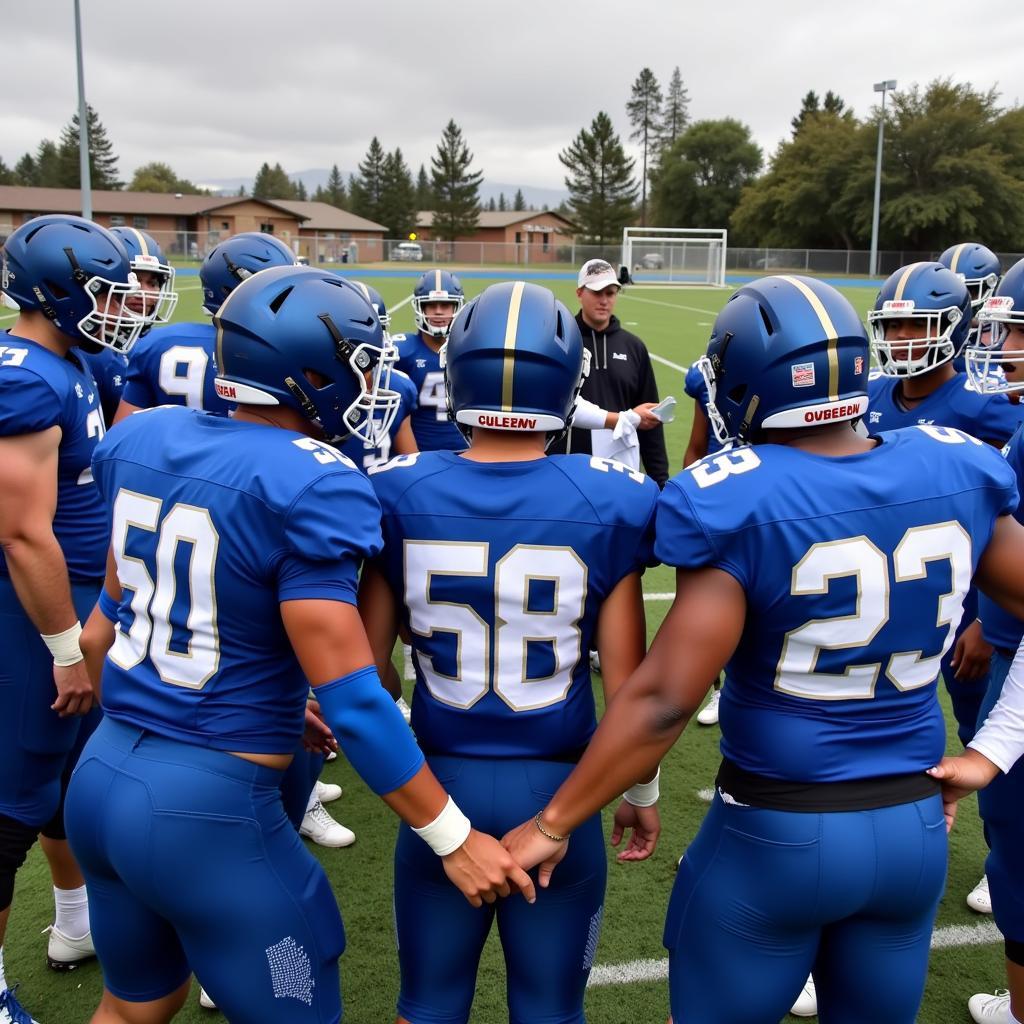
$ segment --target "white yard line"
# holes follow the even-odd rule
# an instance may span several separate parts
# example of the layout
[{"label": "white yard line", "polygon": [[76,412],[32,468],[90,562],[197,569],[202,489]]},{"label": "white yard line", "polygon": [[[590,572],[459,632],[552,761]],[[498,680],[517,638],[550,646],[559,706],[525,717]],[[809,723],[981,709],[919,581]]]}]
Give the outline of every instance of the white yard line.
[{"label": "white yard line", "polygon": [[632,301],[657,305],[665,307],[705,314],[714,317],[718,314],[719,310],[712,310],[659,300],[644,298],[638,296],[627,290],[623,292],[622,298],[628,299]]}]

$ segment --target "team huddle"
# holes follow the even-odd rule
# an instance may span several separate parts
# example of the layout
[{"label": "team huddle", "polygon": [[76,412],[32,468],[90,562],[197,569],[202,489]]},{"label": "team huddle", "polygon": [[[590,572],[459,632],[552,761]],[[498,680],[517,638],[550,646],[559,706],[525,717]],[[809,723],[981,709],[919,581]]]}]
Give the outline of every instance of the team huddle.
[{"label": "team huddle", "polygon": [[[1024,260],[1001,277],[981,246],[964,246],[891,275],[865,325],[838,290],[806,276],[764,276],[730,296],[686,385],[698,401],[691,447],[707,452],[660,487],[631,464],[594,454],[545,454],[572,427],[657,426],[655,403],[616,413],[580,401],[590,362],[577,319],[549,290],[523,281],[494,284],[467,303],[454,274],[428,270],[412,294],[416,333],[392,336],[385,303],[372,287],[305,265],[271,235],[237,235],[213,248],[199,271],[210,324],[173,324],[174,271],[149,235],[54,215],[19,226],[4,246],[2,291],[19,312],[0,349],[0,593],[6,657],[0,672],[0,949],[20,864],[40,836],[56,887],[48,959],[59,970],[96,953],[105,979],[96,1024],[164,1024],[183,1007],[193,976],[229,1021],[338,1024],[344,924],[325,872],[303,843],[324,757],[338,750],[399,818],[394,893],[400,1024],[468,1022],[482,947],[496,920],[506,962],[510,1021],[576,1024],[601,931],[607,864],[600,810],[616,800],[612,838],[622,861],[644,862],[659,844],[659,764],[721,675],[721,761],[711,808],[680,863],[665,922],[671,1013],[676,1024],[771,1024],[783,1018],[812,976],[824,1024],[912,1024],[921,1001],[957,800],[979,788],[989,847],[985,885],[1006,949],[1009,995],[971,999],[976,1021],[1024,1020],[1024,877],[1017,858],[1024,739],[1024,529],[1020,391],[1024,389]],[[641,576],[657,563],[676,568],[675,598],[648,651]],[[392,655],[399,638],[410,646],[415,683],[409,724]],[[949,686],[964,752],[947,758],[938,676]],[[0,1023],[33,1022],[5,977],[0,955]],[[590,654],[597,652],[606,710],[598,723]]]}]

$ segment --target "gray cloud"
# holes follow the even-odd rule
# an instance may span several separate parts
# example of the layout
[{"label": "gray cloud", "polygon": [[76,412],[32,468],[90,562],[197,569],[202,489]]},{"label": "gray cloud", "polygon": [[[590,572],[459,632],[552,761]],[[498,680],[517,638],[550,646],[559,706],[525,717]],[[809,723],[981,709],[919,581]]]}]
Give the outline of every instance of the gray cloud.
[{"label": "gray cloud", "polygon": [[[162,159],[191,179],[252,175],[263,160],[279,161],[290,171],[333,164],[353,169],[375,133],[387,149],[400,144],[412,167],[428,162],[445,121],[454,116],[488,179],[561,187],[558,151],[603,108],[624,137],[628,131],[624,106],[639,68],[650,65],[664,87],[674,66],[680,65],[695,118],[733,116],[748,124],[767,155],[784,135],[805,91],[834,89],[862,116],[874,102],[872,82],[894,76],[904,85],[946,75],[983,87],[998,86],[1007,104],[1024,97],[1024,75],[1015,44],[1024,38],[1024,7],[1005,0],[987,4],[984,18],[967,16],[962,2],[939,0],[930,4],[877,0],[846,4],[743,0],[698,4],[675,0],[590,0],[586,5],[525,0],[510,5],[452,0],[441,6],[398,0],[299,0],[284,6],[277,0],[190,0],[155,6],[125,0],[82,0],[87,92],[119,154],[122,177],[149,159]],[[72,0],[5,0],[5,101],[0,117],[0,155],[10,164],[45,136],[55,138],[76,106]]]}]

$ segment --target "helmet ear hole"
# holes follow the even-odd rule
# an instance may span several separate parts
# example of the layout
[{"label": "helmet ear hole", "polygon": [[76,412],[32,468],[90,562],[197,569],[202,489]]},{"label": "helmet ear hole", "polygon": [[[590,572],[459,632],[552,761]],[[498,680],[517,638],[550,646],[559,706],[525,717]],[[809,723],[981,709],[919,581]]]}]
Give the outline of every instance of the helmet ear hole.
[{"label": "helmet ear hole", "polygon": [[772,336],[774,333],[774,329],[767,311],[763,305],[759,304],[758,307],[760,314],[768,336]]},{"label": "helmet ear hole", "polygon": [[730,401],[738,405],[742,405],[745,399],[748,389],[746,384],[740,384],[735,387],[729,392],[727,396]]},{"label": "helmet ear hole", "polygon": [[57,283],[49,279],[44,282],[46,287],[56,299],[60,300],[68,298],[69,292]]}]

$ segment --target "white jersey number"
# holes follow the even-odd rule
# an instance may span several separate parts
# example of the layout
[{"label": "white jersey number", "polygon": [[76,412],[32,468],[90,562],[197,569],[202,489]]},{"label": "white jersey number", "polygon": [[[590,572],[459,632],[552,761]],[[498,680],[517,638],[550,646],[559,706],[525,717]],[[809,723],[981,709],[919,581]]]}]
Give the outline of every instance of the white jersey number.
[{"label": "white jersey number", "polygon": [[[438,576],[488,577],[489,544],[478,542],[445,542],[405,541],[405,599],[413,632],[426,639],[437,633],[453,634],[456,639],[456,671],[452,676],[437,670],[431,657],[418,651],[416,656],[426,683],[437,700],[457,708],[470,708],[491,689],[515,712],[553,705],[566,698],[574,671],[583,653],[580,627],[587,593],[587,568],[571,548],[516,544],[494,567],[494,631],[469,604],[432,599],[431,580]],[[554,672],[544,678],[526,678],[529,642],[548,643],[554,653]],[[531,586],[535,581],[551,584],[551,607],[543,610],[530,609]]]},{"label": "white jersey number", "polygon": [[435,407],[436,419],[440,422],[449,421],[444,381],[444,375],[442,370],[426,373],[421,388],[418,401],[420,407]]},{"label": "white jersey number", "polygon": [[895,653],[889,659],[885,674],[899,690],[910,690],[930,683],[937,676],[940,662],[952,642],[972,575],[971,539],[960,524],[954,521],[908,529],[893,553],[892,579],[885,554],[864,536],[813,545],[792,571],[791,596],[827,594],[832,580],[847,577],[857,578],[857,601],[853,614],[812,620],[786,634],[776,673],[775,689],[794,696],[818,700],[871,699],[882,667],[880,663],[849,665],[841,675],[814,671],[821,650],[851,650],[868,645],[889,620],[891,588],[897,583],[927,578],[928,562],[948,561],[952,576],[952,590],[939,598],[935,626],[947,629],[939,652],[926,656],[923,650]]},{"label": "white jersey number", "polygon": [[[209,358],[205,350],[200,347],[179,345],[170,347],[161,357],[159,368],[159,385],[166,395],[184,397],[187,408],[203,409],[204,382]],[[179,366],[184,366],[184,374],[179,373]]]},{"label": "white jersey number", "polygon": [[[207,509],[178,503],[161,519],[162,500],[121,488],[114,502],[112,542],[119,580],[124,589],[132,591],[131,608],[135,620],[126,633],[118,627],[109,658],[124,670],[139,665],[147,655],[164,683],[200,690],[217,671],[220,656],[214,579],[219,537]],[[191,546],[188,564],[188,613],[182,626],[190,635],[185,652],[170,649],[175,625],[170,619],[179,584],[174,563],[181,543]],[[157,535],[152,560],[155,570],[155,579],[143,558],[127,554],[129,531],[135,529]]]}]

